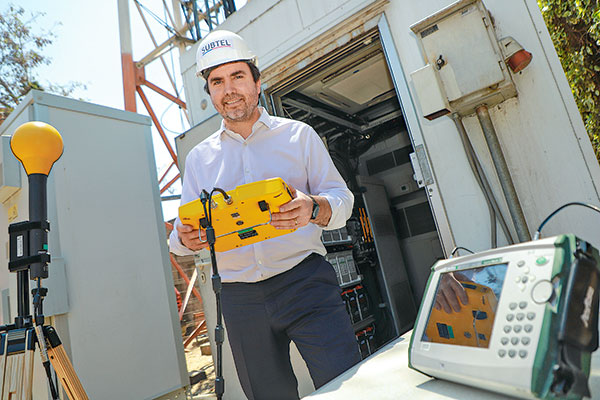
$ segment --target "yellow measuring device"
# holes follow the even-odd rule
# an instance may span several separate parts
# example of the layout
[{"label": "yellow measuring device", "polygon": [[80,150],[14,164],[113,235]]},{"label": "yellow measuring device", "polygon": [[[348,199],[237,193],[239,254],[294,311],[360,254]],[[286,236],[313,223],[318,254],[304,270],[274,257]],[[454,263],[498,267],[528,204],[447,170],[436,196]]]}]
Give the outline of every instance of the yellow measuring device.
[{"label": "yellow measuring device", "polygon": [[[241,185],[230,191],[226,192],[229,197],[227,200],[221,193],[215,193],[212,197],[212,202],[206,206],[211,208],[212,223],[216,236],[215,251],[222,252],[293,232],[296,229],[277,229],[270,224],[272,212],[278,212],[280,206],[292,200],[292,196],[286,183],[280,178],[269,179]],[[201,199],[197,199],[179,207],[179,219],[184,224],[191,225],[194,229],[205,228],[208,222]]]}]

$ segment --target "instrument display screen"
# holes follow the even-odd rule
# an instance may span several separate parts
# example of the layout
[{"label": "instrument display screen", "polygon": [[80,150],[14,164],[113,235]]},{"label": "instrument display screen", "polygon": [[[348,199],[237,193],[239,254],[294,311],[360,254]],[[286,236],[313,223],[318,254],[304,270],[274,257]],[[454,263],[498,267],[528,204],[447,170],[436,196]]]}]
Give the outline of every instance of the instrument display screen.
[{"label": "instrument display screen", "polygon": [[496,313],[508,267],[508,263],[503,263],[474,268],[442,273],[440,277],[426,327],[423,333],[422,341],[483,348],[488,348],[489,346]]}]

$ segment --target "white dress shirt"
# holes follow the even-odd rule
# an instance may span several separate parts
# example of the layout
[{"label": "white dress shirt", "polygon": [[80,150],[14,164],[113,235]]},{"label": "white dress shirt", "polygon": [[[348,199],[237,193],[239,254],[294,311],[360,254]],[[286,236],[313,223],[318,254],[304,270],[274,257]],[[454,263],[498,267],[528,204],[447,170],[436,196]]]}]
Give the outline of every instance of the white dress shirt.
[{"label": "white dress shirt", "polygon": [[[276,177],[282,178],[287,184],[304,193],[326,197],[332,209],[331,219],[325,229],[335,229],[343,227],[351,215],[354,197],[334,165],[323,142],[313,128],[303,122],[271,116],[260,106],[260,119],[252,126],[252,132],[246,140],[240,135],[226,129],[223,121],[219,130],[197,145],[187,154],[181,199],[181,205],[198,199],[203,188],[209,192],[215,187],[228,191],[244,184]],[[327,254],[321,240],[322,228],[312,223],[291,233],[224,252],[216,253],[218,266],[223,282],[258,282],[290,269],[312,253]],[[177,255],[188,255],[196,253],[185,247],[179,239],[175,228],[170,237],[170,250]],[[174,225],[181,224],[178,217]]]}]

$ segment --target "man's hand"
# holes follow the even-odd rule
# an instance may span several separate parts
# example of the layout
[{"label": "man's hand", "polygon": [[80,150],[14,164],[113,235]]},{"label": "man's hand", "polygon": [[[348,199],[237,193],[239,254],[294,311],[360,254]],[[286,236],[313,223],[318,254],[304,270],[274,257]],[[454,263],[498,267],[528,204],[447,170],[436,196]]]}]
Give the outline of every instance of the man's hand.
[{"label": "man's hand", "polygon": [[452,273],[447,273],[442,275],[434,305],[437,310],[443,309],[446,313],[459,312],[461,311],[461,302],[464,306],[468,304],[468,297],[461,283],[456,279]]},{"label": "man's hand", "polygon": [[292,196],[292,200],[279,207],[279,212],[272,214],[271,225],[278,229],[293,229],[302,227],[308,224],[311,218],[313,205],[312,200],[308,195],[289,186],[290,192]]},{"label": "man's hand", "polygon": [[208,242],[206,242],[206,233],[204,230],[198,231],[200,230],[195,229],[190,225],[181,225],[177,224],[177,232],[181,243],[189,249],[195,251],[208,247]]}]

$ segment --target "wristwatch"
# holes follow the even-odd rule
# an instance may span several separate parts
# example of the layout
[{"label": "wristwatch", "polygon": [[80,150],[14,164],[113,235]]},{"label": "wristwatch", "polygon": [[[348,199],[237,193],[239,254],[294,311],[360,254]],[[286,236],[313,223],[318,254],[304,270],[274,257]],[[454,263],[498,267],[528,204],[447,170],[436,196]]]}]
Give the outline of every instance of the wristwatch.
[{"label": "wristwatch", "polygon": [[309,195],[313,203],[312,213],[311,216],[310,220],[314,220],[317,218],[320,208],[319,204],[318,204],[314,198],[314,197]]}]

